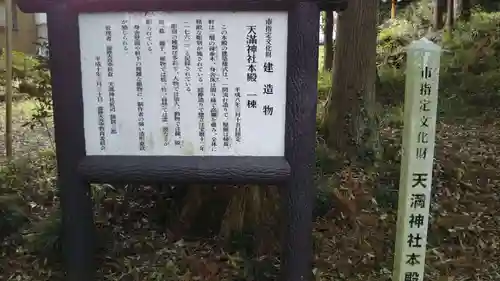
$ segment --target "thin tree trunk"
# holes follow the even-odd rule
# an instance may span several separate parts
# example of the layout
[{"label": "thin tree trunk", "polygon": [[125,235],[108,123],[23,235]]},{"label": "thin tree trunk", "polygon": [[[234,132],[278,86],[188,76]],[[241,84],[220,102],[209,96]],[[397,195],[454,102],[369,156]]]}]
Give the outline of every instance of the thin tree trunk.
[{"label": "thin tree trunk", "polygon": [[5,91],[5,102],[6,106],[5,117],[5,144],[6,156],[9,161],[13,159],[13,143],[12,128],[13,124],[12,115],[13,100],[12,71],[13,71],[12,64],[12,48],[13,10],[12,0],[5,0],[5,13],[6,25],[5,40],[6,44],[5,51],[6,71],[5,78],[6,82]]},{"label": "thin tree trunk", "polygon": [[454,17],[455,21],[461,19],[463,10],[463,0],[454,0]]},{"label": "thin tree trunk", "polygon": [[454,1],[452,0],[447,0],[446,15],[446,29],[451,32],[453,29],[454,24],[455,26],[454,9]]},{"label": "thin tree trunk", "polygon": [[433,11],[433,29],[435,30],[439,30],[443,28],[444,24],[443,18],[444,12],[446,8],[446,0],[433,0],[434,4]]},{"label": "thin tree trunk", "polygon": [[391,19],[395,19],[396,15],[396,8],[397,0],[392,0],[391,3]]},{"label": "thin tree trunk", "polygon": [[324,61],[324,69],[325,71],[329,71],[332,69],[333,65],[333,40],[334,20],[334,16],[332,11],[327,11],[326,13],[324,29],[325,41],[324,48],[325,52]]},{"label": "thin tree trunk", "polygon": [[334,56],[334,64],[332,92],[327,105],[324,123],[328,146],[342,156],[355,161],[368,155],[378,157],[380,150],[377,119],[375,110],[376,106],[375,96],[376,72],[376,60],[377,16],[379,0],[350,0],[348,8],[338,15],[336,41]]},{"label": "thin tree trunk", "polygon": [[454,0],[447,0],[447,17],[446,26],[448,31],[452,31],[453,30],[454,22]]}]

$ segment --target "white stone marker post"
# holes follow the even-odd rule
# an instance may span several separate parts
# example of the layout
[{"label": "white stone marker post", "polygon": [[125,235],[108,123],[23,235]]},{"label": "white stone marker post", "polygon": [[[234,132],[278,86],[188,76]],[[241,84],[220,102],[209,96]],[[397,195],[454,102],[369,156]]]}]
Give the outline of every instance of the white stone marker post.
[{"label": "white stone marker post", "polygon": [[393,281],[422,281],[424,277],[425,260],[431,190],[436,128],[439,74],[441,47],[426,39],[422,38],[411,43],[407,50],[406,86],[404,112],[403,149],[401,165],[396,242]]}]

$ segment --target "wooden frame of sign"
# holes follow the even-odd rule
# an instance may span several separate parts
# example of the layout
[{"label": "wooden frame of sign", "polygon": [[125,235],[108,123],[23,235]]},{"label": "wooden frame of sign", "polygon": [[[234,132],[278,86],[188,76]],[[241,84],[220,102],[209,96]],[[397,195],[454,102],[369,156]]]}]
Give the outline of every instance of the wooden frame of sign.
[{"label": "wooden frame of sign", "polygon": [[[94,250],[94,226],[89,184],[106,182],[177,183],[275,184],[282,187],[283,208],[285,212],[282,259],[282,280],[290,281],[309,280],[311,276],[312,254],[312,206],[314,198],[313,178],[315,158],[319,9],[343,11],[347,1],[339,0],[322,1],[250,0],[69,0],[19,0],[19,7],[25,12],[40,12],[47,13],[54,111],[55,133],[58,167],[58,185],[61,201],[63,233],[63,248],[67,280],[74,281],[86,281],[95,280]],[[87,107],[96,109],[95,100],[88,99],[88,95],[96,96],[96,90],[89,90],[87,60],[95,58],[99,61],[92,61],[102,72],[99,77],[113,76],[104,68],[106,59],[94,54],[89,54],[92,46],[80,40],[92,25],[88,22],[81,26],[85,18],[99,20],[118,13],[129,14],[143,12],[144,19],[150,11],[158,11],[160,17],[167,17],[178,12],[227,12],[281,12],[286,15],[287,45],[285,57],[286,69],[273,79],[282,84],[283,99],[276,101],[276,114],[282,114],[282,123],[277,128],[283,135],[264,140],[275,146],[274,150],[250,150],[242,152],[228,150],[223,153],[203,153],[199,149],[182,152],[160,148],[148,154],[144,149],[135,150],[121,143],[118,150],[108,151],[95,135],[96,130],[87,128],[93,122],[111,124],[98,117],[90,117]],[[117,87],[126,82],[129,77],[124,74],[113,83]],[[141,88],[145,96],[153,91],[144,84]],[[123,118],[122,123],[132,126],[139,126],[136,120],[133,125]],[[126,96],[129,90],[123,88],[120,93]],[[259,119],[262,127],[266,127],[264,119]],[[252,136],[259,132],[258,128],[251,131]],[[111,135],[102,133],[113,143]],[[116,107],[119,107],[120,100],[117,94]],[[147,113],[141,122],[149,121]],[[240,95],[244,105],[246,96]],[[254,106],[253,102],[247,101],[249,107]],[[159,64],[162,58],[154,58]],[[166,96],[172,90],[167,87]],[[122,139],[131,137],[125,133]],[[103,40],[98,43],[105,48]],[[118,61],[127,61],[122,56]],[[96,85],[105,85],[104,80]],[[247,82],[251,80],[246,72]],[[286,50],[277,50],[277,54]]]}]

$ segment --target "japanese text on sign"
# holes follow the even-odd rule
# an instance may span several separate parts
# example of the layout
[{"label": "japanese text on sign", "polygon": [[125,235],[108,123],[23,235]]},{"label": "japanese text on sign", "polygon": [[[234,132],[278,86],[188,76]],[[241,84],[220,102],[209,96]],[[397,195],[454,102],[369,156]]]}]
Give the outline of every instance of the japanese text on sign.
[{"label": "japanese text on sign", "polygon": [[[287,12],[217,12],[177,13],[157,12],[153,13],[118,13],[84,14],[79,15],[85,135],[87,155],[223,155],[284,156],[286,88]],[[95,36],[100,29],[103,36]]]}]

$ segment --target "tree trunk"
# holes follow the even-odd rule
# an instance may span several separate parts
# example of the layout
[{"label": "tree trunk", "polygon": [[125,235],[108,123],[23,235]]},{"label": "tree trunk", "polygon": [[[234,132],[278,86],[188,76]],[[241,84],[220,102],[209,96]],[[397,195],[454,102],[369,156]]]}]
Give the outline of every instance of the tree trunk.
[{"label": "tree trunk", "polygon": [[324,49],[325,54],[324,59],[324,70],[327,71],[331,71],[331,70],[333,66],[333,40],[334,20],[334,16],[332,11],[327,11],[326,13],[324,29],[324,34],[325,38]]},{"label": "tree trunk", "polygon": [[447,0],[447,17],[446,26],[448,31],[450,32],[453,30],[454,22],[454,0]]},{"label": "tree trunk", "polygon": [[435,30],[439,30],[443,28],[444,24],[443,19],[443,15],[446,8],[446,0],[434,0],[433,21],[433,29]]},{"label": "tree trunk", "polygon": [[462,1],[462,5],[461,20],[465,21],[469,21],[471,16],[472,1],[470,0],[460,0]]},{"label": "tree trunk", "polygon": [[396,17],[396,10],[397,0],[392,0],[391,3],[391,19],[395,19]]},{"label": "tree trunk", "polygon": [[337,30],[334,57],[334,64],[332,92],[326,107],[326,112],[323,124],[329,148],[338,152],[340,157],[345,157],[352,161],[365,160],[367,156],[375,157],[379,157],[380,147],[376,109],[375,93],[376,75],[376,50],[377,28],[377,16],[379,0],[351,0],[347,9],[338,15]]},{"label": "tree trunk", "polygon": [[453,13],[455,21],[461,19],[463,10],[463,0],[454,0],[454,13]]}]

